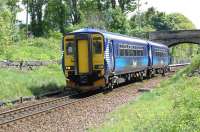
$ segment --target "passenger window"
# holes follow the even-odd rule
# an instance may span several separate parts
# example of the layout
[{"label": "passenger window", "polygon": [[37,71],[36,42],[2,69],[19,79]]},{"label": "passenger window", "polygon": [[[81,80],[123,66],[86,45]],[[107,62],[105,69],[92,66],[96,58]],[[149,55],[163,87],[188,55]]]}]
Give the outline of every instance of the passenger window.
[{"label": "passenger window", "polygon": [[129,56],[133,56],[133,50],[131,48],[129,51]]},{"label": "passenger window", "polygon": [[142,49],[141,54],[141,56],[144,56],[144,51]]},{"label": "passenger window", "polygon": [[137,56],[136,50],[133,50],[133,55],[136,56]]},{"label": "passenger window", "polygon": [[125,49],[125,56],[128,56],[128,49]]},{"label": "passenger window", "polygon": [[74,51],[73,52],[74,48],[73,49],[74,46],[72,42],[70,42],[67,44],[66,51],[67,55],[72,55]]},{"label": "passenger window", "polygon": [[120,49],[120,56],[124,56],[124,49]]},{"label": "passenger window", "polygon": [[96,41],[94,42],[93,43],[93,50],[95,54],[101,54],[102,52],[102,46],[101,42],[97,41]]}]

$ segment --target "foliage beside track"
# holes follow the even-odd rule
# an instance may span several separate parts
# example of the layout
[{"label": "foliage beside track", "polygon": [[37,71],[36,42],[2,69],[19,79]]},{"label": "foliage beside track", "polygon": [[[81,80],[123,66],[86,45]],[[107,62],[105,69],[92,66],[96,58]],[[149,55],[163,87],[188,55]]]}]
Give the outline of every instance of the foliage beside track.
[{"label": "foliage beside track", "polygon": [[[49,38],[50,39],[42,38],[33,38],[35,39],[30,39],[17,42],[18,43],[13,43],[7,47],[6,46],[7,50],[3,53],[4,52],[0,52],[0,60],[6,60],[4,59],[11,60],[59,60],[61,57],[61,39]],[[0,47],[1,49],[1,44]]]},{"label": "foliage beside track", "polygon": [[170,79],[163,82],[152,92],[143,94],[144,95],[140,96],[136,102],[132,102],[120,108],[111,114],[108,119],[100,128],[92,130],[94,131],[144,131],[200,131],[200,125],[199,127],[200,121],[200,80],[199,76],[188,77],[187,74],[189,74],[194,70],[200,68],[200,56],[197,56],[193,61],[191,65],[180,71]]},{"label": "foliage beside track", "polygon": [[5,100],[14,99],[23,96],[27,96],[38,95],[43,94],[50,91],[61,90],[63,89],[65,85],[65,81],[64,76],[61,69],[61,66],[55,65],[50,65],[52,66],[44,67],[30,71],[22,71],[10,69],[0,69],[0,100]]}]

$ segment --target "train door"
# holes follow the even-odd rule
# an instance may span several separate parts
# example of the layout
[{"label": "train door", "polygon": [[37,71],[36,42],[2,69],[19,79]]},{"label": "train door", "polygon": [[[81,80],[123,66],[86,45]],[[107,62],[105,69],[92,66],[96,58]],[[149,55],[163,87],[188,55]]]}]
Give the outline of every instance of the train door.
[{"label": "train door", "polygon": [[152,66],[153,64],[153,48],[149,43],[148,47],[149,61],[149,66]]},{"label": "train door", "polygon": [[115,57],[114,50],[115,52],[114,47],[113,40],[109,40],[108,44],[109,42],[109,48],[111,55],[110,53],[111,57],[110,55],[111,59],[110,57],[111,61],[111,66],[112,66],[111,70],[114,71],[115,69]]},{"label": "train door", "polygon": [[84,74],[89,72],[89,42],[88,40],[80,39],[81,40],[77,40],[77,46],[78,50],[77,48],[78,54],[78,68],[79,74]]}]

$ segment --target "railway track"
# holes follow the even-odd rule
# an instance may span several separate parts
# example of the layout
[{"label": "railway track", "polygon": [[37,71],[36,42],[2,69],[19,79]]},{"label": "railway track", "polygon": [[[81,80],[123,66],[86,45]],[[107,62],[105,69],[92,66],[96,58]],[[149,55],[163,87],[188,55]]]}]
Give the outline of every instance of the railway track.
[{"label": "railway track", "polygon": [[[39,103],[18,108],[7,111],[0,113],[0,126],[4,126],[13,122],[16,122],[20,120],[35,116],[35,115],[39,115],[56,109],[62,108],[67,106],[72,105],[76,103],[81,103],[90,99],[100,97],[98,96],[102,96],[103,93],[101,92],[94,95],[83,98],[69,98],[72,97],[77,97],[80,95],[76,94],[68,95],[68,96],[50,100]],[[125,86],[123,85],[115,89],[110,93],[114,94],[116,91],[116,93],[123,89],[128,88],[126,87],[131,87],[129,83],[129,85],[126,84]]]},{"label": "railway track", "polygon": [[75,103],[80,103],[84,101],[87,101],[88,99],[95,98],[99,96],[99,94],[96,94],[96,95],[83,98],[79,98],[75,99],[76,98],[70,98],[70,96],[78,96],[78,94],[74,94],[69,96],[63,97],[56,99],[54,99],[35,104],[22,107],[14,109],[0,113],[0,126],[4,126],[13,122],[14,122],[31,117],[36,116],[34,115],[39,115],[47,112],[50,111],[60,108],[70,105],[73,105]]}]

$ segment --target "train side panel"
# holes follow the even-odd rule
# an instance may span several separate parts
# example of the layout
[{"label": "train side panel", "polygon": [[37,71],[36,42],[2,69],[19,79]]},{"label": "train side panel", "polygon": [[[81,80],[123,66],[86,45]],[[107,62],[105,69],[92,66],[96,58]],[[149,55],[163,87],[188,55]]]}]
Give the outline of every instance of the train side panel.
[{"label": "train side panel", "polygon": [[150,61],[151,67],[155,73],[159,73],[164,75],[165,73],[166,71],[167,73],[169,62],[169,48],[167,46],[153,42],[147,42],[149,43],[150,51],[149,49],[150,55],[149,55],[151,62]]},{"label": "train side panel", "polygon": [[116,74],[121,74],[135,72],[139,71],[144,70],[148,67],[148,60],[147,45],[143,44],[131,43],[126,42],[122,42],[116,41],[115,47],[116,51],[115,56],[115,70]]},{"label": "train side panel", "polygon": [[157,68],[161,67],[166,66],[169,64],[169,60],[168,53],[169,52],[168,49],[160,47],[152,46],[152,56],[153,54],[152,59],[153,57],[152,61],[153,67]]},{"label": "train side panel", "polygon": [[113,40],[106,39],[105,42],[105,67],[107,75],[114,73],[116,75],[124,74],[129,73],[136,72],[144,70],[148,68],[149,61],[148,50],[148,44],[146,43],[129,42],[125,41]]}]

